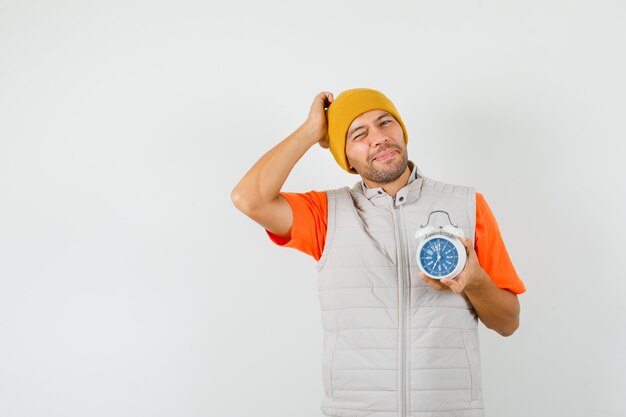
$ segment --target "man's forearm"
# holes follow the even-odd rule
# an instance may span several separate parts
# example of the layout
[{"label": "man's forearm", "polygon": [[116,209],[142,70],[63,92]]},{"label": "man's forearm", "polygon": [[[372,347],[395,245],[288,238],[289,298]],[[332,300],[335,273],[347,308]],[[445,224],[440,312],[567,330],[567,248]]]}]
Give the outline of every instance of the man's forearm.
[{"label": "man's forearm", "polygon": [[318,140],[307,124],[303,124],[285,139],[275,146],[259,159],[240,181],[233,191],[233,199],[241,209],[252,209],[255,204],[261,204],[271,201],[277,197],[289,174],[298,161]]},{"label": "man's forearm", "polygon": [[472,285],[465,289],[465,293],[476,311],[481,321],[489,328],[496,331],[503,336],[510,336],[516,331],[519,325],[519,320],[520,306],[517,296],[509,291],[497,287],[485,271],[484,276],[472,283]]}]

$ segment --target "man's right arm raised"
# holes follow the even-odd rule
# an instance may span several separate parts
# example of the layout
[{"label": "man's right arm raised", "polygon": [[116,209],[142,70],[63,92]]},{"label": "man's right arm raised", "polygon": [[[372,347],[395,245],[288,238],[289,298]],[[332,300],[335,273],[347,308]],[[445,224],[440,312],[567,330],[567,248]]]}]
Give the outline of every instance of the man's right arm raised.
[{"label": "man's right arm raised", "polygon": [[280,193],[281,189],[294,166],[307,151],[317,142],[323,147],[328,149],[328,134],[325,110],[334,99],[331,92],[322,92],[315,97],[306,121],[284,140],[275,146],[260,158],[244,176],[232,191],[231,198],[237,208],[271,233],[281,237],[290,237],[293,220],[293,212],[288,202]]}]

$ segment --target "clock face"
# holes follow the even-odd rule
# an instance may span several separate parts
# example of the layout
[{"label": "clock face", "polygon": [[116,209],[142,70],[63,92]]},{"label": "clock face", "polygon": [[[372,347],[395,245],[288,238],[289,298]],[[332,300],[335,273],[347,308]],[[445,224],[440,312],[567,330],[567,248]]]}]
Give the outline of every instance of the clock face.
[{"label": "clock face", "polygon": [[426,273],[434,277],[443,277],[453,272],[459,263],[459,254],[455,246],[450,240],[438,237],[425,243],[419,254],[421,263]]}]

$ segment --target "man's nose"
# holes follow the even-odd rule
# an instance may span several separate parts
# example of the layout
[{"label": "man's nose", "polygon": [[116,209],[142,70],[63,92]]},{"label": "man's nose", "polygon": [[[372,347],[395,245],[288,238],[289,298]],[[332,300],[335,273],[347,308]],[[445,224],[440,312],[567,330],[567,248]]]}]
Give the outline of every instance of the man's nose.
[{"label": "man's nose", "polygon": [[380,128],[376,127],[375,127],[371,129],[371,137],[370,135],[371,141],[371,146],[375,147],[380,145],[388,141],[388,137]]}]

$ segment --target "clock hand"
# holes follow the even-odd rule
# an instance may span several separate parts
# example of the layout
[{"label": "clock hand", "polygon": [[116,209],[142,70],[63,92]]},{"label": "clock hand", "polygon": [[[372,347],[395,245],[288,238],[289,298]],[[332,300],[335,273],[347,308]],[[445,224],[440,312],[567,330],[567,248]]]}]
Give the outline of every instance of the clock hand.
[{"label": "clock hand", "polygon": [[438,251],[437,254],[437,258],[434,264],[433,265],[433,269],[439,261],[439,259],[440,261],[442,257],[441,256]]}]

